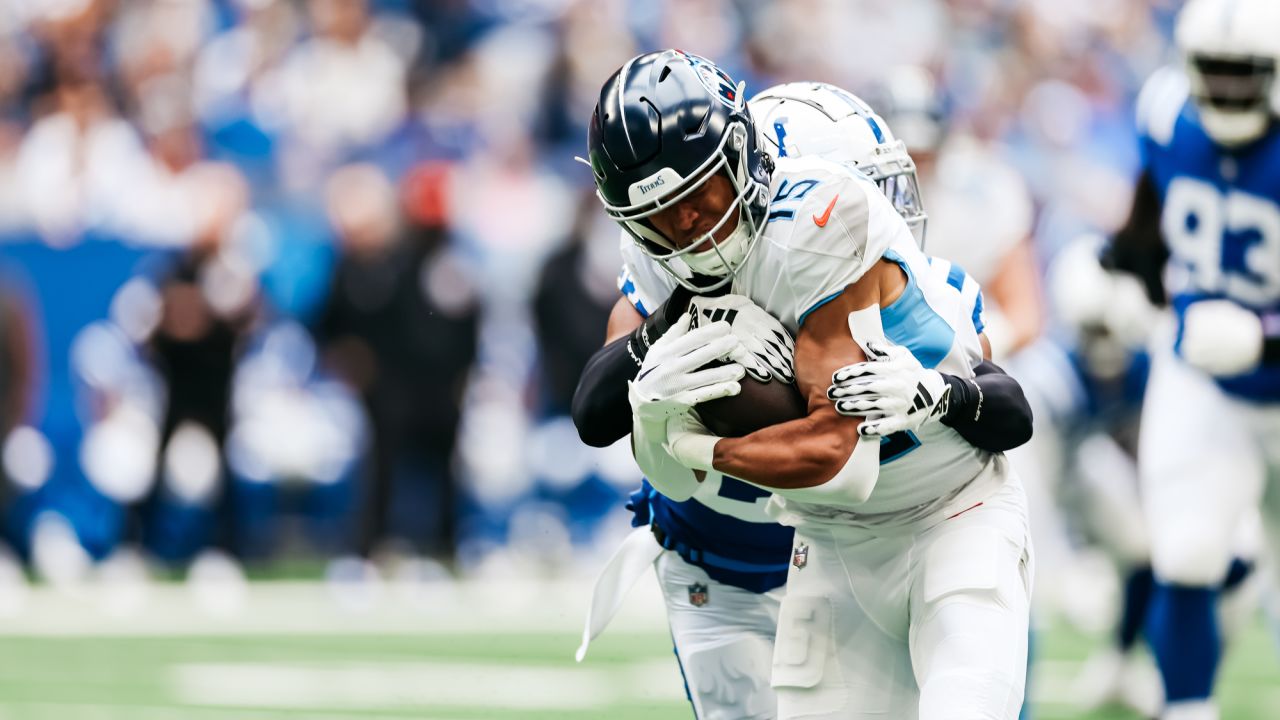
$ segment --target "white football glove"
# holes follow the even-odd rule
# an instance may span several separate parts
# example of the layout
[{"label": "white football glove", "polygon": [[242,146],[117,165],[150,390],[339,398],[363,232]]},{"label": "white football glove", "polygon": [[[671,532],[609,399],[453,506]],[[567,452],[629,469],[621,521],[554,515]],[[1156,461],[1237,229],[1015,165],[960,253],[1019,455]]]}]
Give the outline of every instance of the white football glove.
[{"label": "white football glove", "polygon": [[1214,376],[1227,377],[1241,374],[1257,366],[1262,356],[1264,334],[1262,322],[1258,315],[1230,300],[1214,299],[1192,303],[1185,311],[1183,334],[1180,347],[1183,358],[1190,364]]},{"label": "white football glove", "polygon": [[864,344],[869,360],[843,367],[835,372],[827,394],[841,415],[863,417],[859,430],[861,436],[881,437],[908,430],[915,430],[932,419],[939,418],[946,413],[951,389],[938,371],[924,368],[906,347],[872,339]]},{"label": "white football glove", "polygon": [[742,365],[735,363],[704,369],[708,363],[734,355],[743,354],[742,346],[726,322],[717,322],[691,329],[692,316],[687,313],[650,347],[635,379],[629,383],[629,398],[635,422],[644,426],[645,433],[650,440],[664,444],[666,421],[671,417],[685,413],[698,404],[738,393],[744,372]]},{"label": "white football glove", "polygon": [[730,325],[733,333],[744,346],[746,353],[733,359],[743,365],[748,374],[763,382],[772,378],[788,383],[794,382],[794,342],[790,334],[780,322],[746,296],[732,294],[716,297],[695,296],[690,302],[690,311],[697,313],[694,326],[708,322],[724,321]]}]

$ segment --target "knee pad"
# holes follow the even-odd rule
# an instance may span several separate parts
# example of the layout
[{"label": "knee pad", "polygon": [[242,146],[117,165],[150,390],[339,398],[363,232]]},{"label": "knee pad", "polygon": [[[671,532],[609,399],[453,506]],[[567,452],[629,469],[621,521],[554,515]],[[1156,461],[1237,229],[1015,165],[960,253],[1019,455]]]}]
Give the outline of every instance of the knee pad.
[{"label": "knee pad", "polygon": [[919,720],[1016,720],[1021,712],[1026,675],[1003,674],[973,669],[958,668],[931,676],[921,690]]},{"label": "knee pad", "polygon": [[1026,646],[1032,559],[1026,548],[1018,558],[1000,533],[990,528],[969,528],[958,542],[936,542],[928,551],[922,594],[923,606],[912,613],[919,613],[920,624],[916,626],[912,658],[920,676],[920,720],[1016,720],[1021,709],[1026,677]]},{"label": "knee pad", "polygon": [[679,656],[689,690],[700,720],[771,719],[776,717],[777,703],[774,691],[770,684],[771,662],[773,647],[768,639],[754,634],[743,634],[727,643],[681,648]]},{"label": "knee pad", "polygon": [[960,533],[955,533],[930,546],[925,557],[921,599],[927,607],[945,603],[953,596],[963,596],[967,603],[1003,608],[1015,601],[1014,594],[1025,600],[1030,592],[1032,569],[1032,555],[1029,547],[1014,550],[999,530],[987,527],[971,527]]}]

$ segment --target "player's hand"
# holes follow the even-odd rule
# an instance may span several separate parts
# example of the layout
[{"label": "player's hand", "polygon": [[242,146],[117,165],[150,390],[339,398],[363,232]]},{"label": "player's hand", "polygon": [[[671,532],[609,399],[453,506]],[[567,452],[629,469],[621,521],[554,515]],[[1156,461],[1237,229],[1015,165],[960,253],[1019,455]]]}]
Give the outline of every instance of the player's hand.
[{"label": "player's hand", "polygon": [[866,342],[868,360],[843,367],[834,373],[827,394],[841,415],[863,417],[859,430],[861,436],[882,437],[898,432],[917,429],[931,419],[940,418],[946,411],[950,388],[940,373],[923,367],[907,348],[875,340]]},{"label": "player's hand", "polygon": [[707,368],[708,364],[745,351],[726,322],[716,322],[691,329],[692,316],[686,314],[650,347],[635,379],[629,383],[629,399],[635,420],[653,431],[648,434],[661,443],[668,418],[688,412],[690,408],[706,401],[737,394],[740,390],[739,380],[745,375],[742,365],[733,363]]},{"label": "player's hand", "polygon": [[1255,313],[1229,300],[1213,299],[1193,303],[1185,311],[1183,332],[1180,348],[1183,358],[1190,364],[1212,375],[1224,377],[1241,374],[1257,366],[1261,358],[1264,339],[1262,320]]},{"label": "player's hand", "polygon": [[733,358],[743,365],[748,374],[763,382],[772,378],[788,383],[794,382],[794,342],[789,333],[780,322],[745,296],[732,294],[715,297],[695,296],[690,302],[690,312],[696,312],[695,326],[704,322],[721,321],[727,322],[746,351],[746,356]]}]

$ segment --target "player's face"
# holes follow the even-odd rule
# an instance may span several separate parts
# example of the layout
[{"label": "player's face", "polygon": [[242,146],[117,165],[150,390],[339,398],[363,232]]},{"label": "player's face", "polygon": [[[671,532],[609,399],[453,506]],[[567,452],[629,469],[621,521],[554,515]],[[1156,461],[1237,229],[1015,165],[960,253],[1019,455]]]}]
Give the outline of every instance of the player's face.
[{"label": "player's face", "polygon": [[[698,188],[677,203],[656,213],[649,218],[654,228],[670,240],[677,250],[683,250],[693,241],[709,232],[724,216],[737,195],[730,180],[723,173],[715,173]],[[739,219],[736,213],[717,229],[714,235],[715,242],[723,242],[736,229]],[[710,249],[708,242],[704,241],[705,247],[696,248],[695,253]]]}]

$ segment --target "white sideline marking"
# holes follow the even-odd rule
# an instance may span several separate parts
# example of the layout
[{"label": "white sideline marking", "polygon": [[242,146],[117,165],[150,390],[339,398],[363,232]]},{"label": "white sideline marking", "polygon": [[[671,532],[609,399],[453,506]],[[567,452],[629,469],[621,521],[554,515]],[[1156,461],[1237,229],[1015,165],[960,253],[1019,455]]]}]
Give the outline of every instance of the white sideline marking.
[{"label": "white sideline marking", "polygon": [[[0,706],[0,720],[8,720],[12,718],[56,718],[60,720],[174,720],[178,718],[182,720],[229,720],[295,720],[299,717],[295,712],[257,711],[245,709],[182,707],[172,705],[112,703],[105,705],[95,703],[12,701]],[[308,711],[305,720],[369,720],[368,713],[329,712],[321,711]],[[433,715],[431,720],[448,720]]]},{"label": "white sideline marking", "polygon": [[516,665],[418,662],[414,663],[288,664],[264,663],[200,663],[174,666],[171,677],[173,697],[184,704],[221,707],[379,709],[422,707],[478,707],[522,710],[589,709],[609,707],[626,700],[683,701],[683,686],[675,662],[652,661],[623,666],[613,671],[579,668],[569,669]]},{"label": "white sideline marking", "polygon": [[[566,654],[570,659],[585,620],[592,579],[554,581],[467,581],[422,587],[384,583],[366,604],[343,603],[324,583],[280,581],[250,583],[243,605],[236,613],[210,613],[192,601],[190,589],[181,584],[155,583],[146,585],[139,600],[125,612],[103,599],[110,594],[88,586],[75,593],[44,586],[32,587],[21,611],[0,616],[0,637],[128,637],[296,635],[344,636],[359,635],[443,635],[538,633],[567,635]],[[667,633],[665,606],[652,573],[647,573],[630,594],[607,632]]]}]

